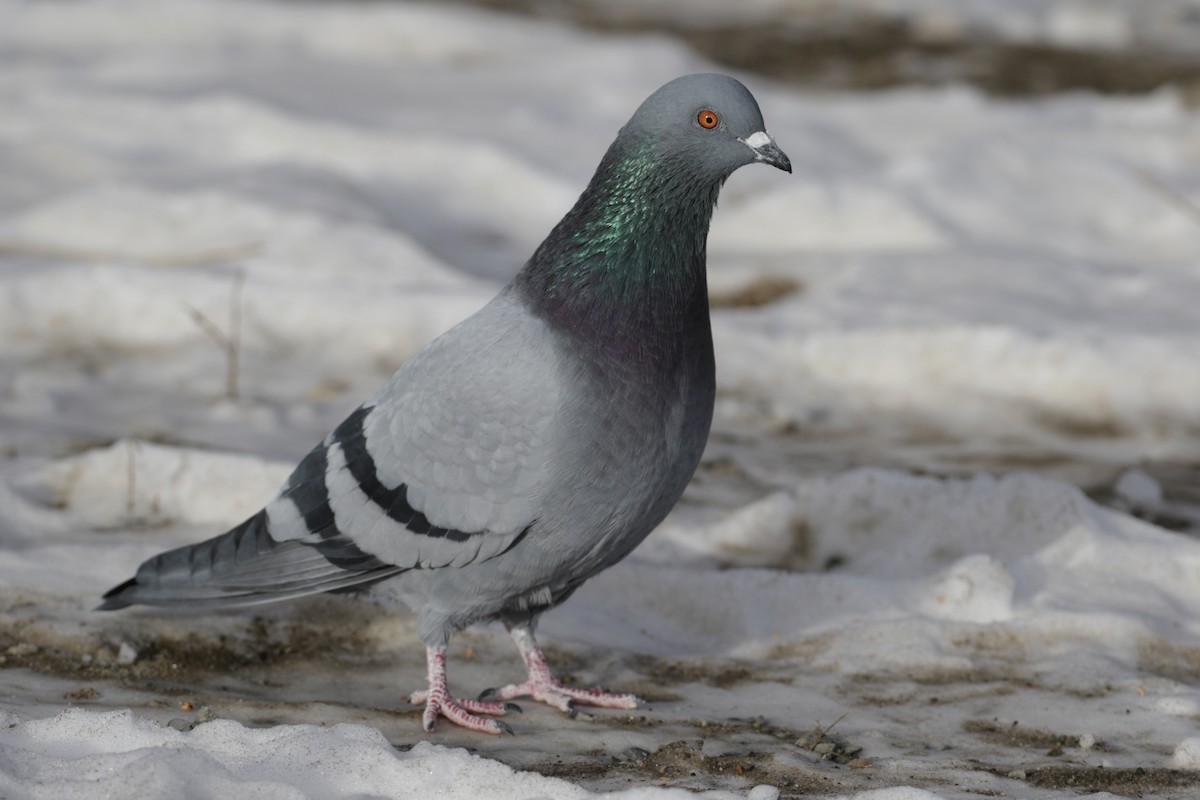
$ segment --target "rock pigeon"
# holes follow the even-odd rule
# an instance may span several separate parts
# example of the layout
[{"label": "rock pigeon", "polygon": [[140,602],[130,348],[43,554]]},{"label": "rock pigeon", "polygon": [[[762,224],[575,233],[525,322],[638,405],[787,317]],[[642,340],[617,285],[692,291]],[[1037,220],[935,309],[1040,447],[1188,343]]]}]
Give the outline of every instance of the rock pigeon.
[{"label": "rock pigeon", "polygon": [[[708,439],[714,403],[714,363],[706,280],[706,238],[720,187],[735,169],[758,161],[791,172],[790,161],[767,132],[756,100],[740,82],[728,76],[698,73],[668,82],[643,102],[606,152],[585,191],[516,275],[487,306],[428,345],[308,454],[265,508],[223,536],[160,554],[140,565],[134,578],[104,594],[103,611],[139,604],[196,608],[246,605],[372,585],[407,604],[419,617],[420,636],[427,649],[428,687],[410,697],[424,708],[423,727],[430,732],[440,716],[474,731],[512,732],[498,717],[517,709],[509,700],[527,695],[571,714],[576,704],[615,708],[636,708],[636,696],[562,685],[553,675],[533,636],[539,615],[565,601],[583,582],[627,556],[670,511],[694,473]],[[452,635],[475,622],[503,622],[525,659],[527,681],[486,691],[478,700],[454,697],[447,691],[446,648]]]}]

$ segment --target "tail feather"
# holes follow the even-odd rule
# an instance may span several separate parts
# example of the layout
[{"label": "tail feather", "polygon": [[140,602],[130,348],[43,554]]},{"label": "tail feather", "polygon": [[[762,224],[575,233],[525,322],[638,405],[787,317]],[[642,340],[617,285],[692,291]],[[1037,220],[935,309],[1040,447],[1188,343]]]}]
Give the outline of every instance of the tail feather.
[{"label": "tail feather", "polygon": [[201,543],[168,551],[143,563],[133,578],[107,592],[97,610],[114,610],[137,604],[173,607],[204,608],[260,604],[317,593],[344,590],[382,580],[405,571],[400,567],[385,563],[357,548],[350,540],[341,535],[312,544],[297,540],[276,541],[270,534],[267,514],[263,510],[229,532]]}]

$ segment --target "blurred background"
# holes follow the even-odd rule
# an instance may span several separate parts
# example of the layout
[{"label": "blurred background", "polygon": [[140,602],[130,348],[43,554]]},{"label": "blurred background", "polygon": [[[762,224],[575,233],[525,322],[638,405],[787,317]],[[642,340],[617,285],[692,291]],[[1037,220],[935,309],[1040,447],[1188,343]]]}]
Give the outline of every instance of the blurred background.
[{"label": "blurred background", "polygon": [[533,0],[481,0],[477,6],[565,21],[606,33],[661,33],[678,39],[719,64],[815,89],[832,90],[875,90],[907,85],[942,86],[963,82],[997,96],[1026,97],[1076,90],[1123,94],[1149,92],[1171,83],[1194,96],[1197,78],[1196,36],[1200,31],[1198,4],[1186,0],[1018,0],[1000,3],[983,0],[754,0],[745,3],[699,0],[660,3],[649,0],[577,0],[567,3]]},{"label": "blurred background", "polygon": [[772,131],[798,167],[791,179],[744,169],[726,187],[711,237],[709,257],[722,396],[707,468],[741,502],[801,475],[869,463],[937,474],[1030,469],[1064,478],[1111,502],[1128,470],[1144,512],[1179,528],[1194,525],[1200,443],[1200,261],[1200,3],[1193,0],[847,0],[480,2],[20,2],[4,1],[0,69],[0,448],[8,461],[62,457],[125,438],[294,459],[425,342],[482,304],[515,271],[581,189],[614,133],[645,95],[679,73],[716,69],[734,72],[757,93]]}]

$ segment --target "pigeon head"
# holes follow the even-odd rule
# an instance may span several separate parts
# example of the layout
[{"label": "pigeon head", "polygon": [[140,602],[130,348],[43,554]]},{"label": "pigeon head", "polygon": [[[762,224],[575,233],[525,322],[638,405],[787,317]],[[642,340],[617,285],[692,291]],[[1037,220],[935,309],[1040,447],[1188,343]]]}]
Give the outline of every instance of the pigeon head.
[{"label": "pigeon head", "polygon": [[622,130],[617,140],[637,145],[649,143],[665,159],[688,163],[690,170],[722,180],[741,166],[757,162],[765,163],[790,173],[790,161],[767,131],[757,101],[745,86],[731,77],[718,74],[695,74],[678,78],[664,85],[645,100]]},{"label": "pigeon head", "polygon": [[737,168],[760,161],[790,172],[790,162],[767,132],[756,100],[740,82],[722,74],[695,74],[670,81],[647,98],[619,132],[578,201],[541,244],[515,281],[531,305],[563,326],[594,340],[631,336],[663,341],[686,329],[707,336],[706,241],[711,217],[722,184]]}]

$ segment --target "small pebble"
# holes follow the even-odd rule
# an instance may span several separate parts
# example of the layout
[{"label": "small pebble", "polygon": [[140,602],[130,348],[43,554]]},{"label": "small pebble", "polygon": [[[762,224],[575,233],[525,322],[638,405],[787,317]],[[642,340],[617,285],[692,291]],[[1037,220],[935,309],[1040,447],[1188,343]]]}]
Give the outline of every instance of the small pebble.
[{"label": "small pebble", "polygon": [[1163,499],[1163,490],[1161,485],[1152,477],[1144,471],[1134,468],[1123,473],[1114,486],[1113,490],[1117,497],[1127,505],[1137,509],[1146,510],[1153,510],[1161,506]]},{"label": "small pebble", "polygon": [[36,645],[28,642],[21,642],[7,648],[6,653],[11,656],[20,657],[32,655],[38,652],[40,648]]},{"label": "small pebble", "polygon": [[1007,777],[1012,779],[1021,780],[1025,780],[1027,776],[1026,770],[1022,769],[1015,769],[1007,773]]},{"label": "small pebble", "polygon": [[614,763],[640,763],[649,758],[650,754],[647,750],[636,746],[632,746],[613,756]]},{"label": "small pebble", "polygon": [[173,718],[166,724],[171,728],[183,732],[190,731],[194,724],[191,721],[181,718]]},{"label": "small pebble", "polygon": [[826,755],[833,752],[835,748],[834,743],[828,742],[820,742],[813,749],[814,752],[822,755]]},{"label": "small pebble", "polygon": [[747,796],[747,800],[778,800],[780,793],[779,789],[773,786],[763,784],[755,786],[751,789]]},{"label": "small pebble", "polygon": [[1084,734],[1079,737],[1078,745],[1080,749],[1087,751],[1091,749],[1095,746],[1096,742],[1095,736],[1091,734]]}]

